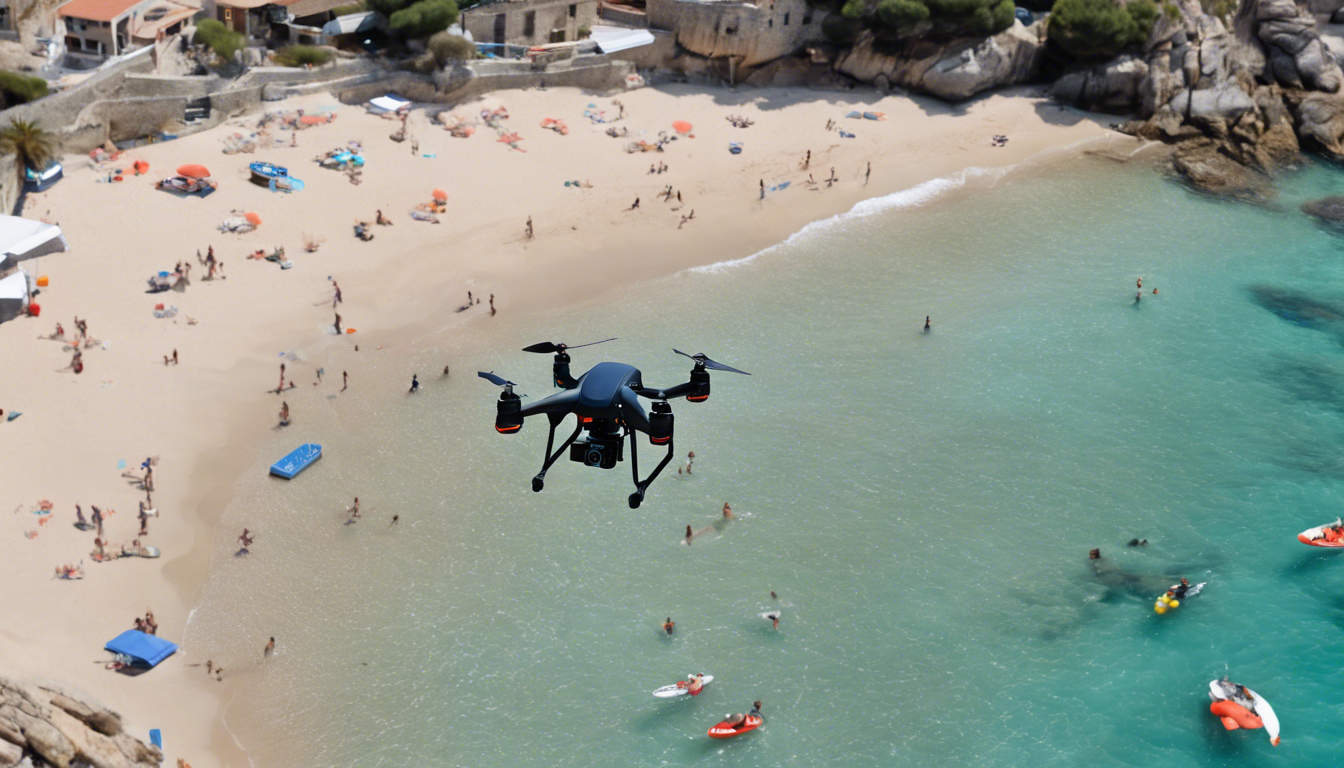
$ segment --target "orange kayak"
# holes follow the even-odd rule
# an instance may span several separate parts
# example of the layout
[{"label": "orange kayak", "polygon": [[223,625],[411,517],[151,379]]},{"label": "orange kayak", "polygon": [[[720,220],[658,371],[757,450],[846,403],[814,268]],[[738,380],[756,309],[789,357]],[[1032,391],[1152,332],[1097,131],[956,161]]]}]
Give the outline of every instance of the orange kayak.
[{"label": "orange kayak", "polygon": [[707,731],[710,738],[721,739],[732,738],[757,728],[763,723],[763,718],[756,716],[748,716],[744,722],[735,726],[726,721],[721,722]]}]

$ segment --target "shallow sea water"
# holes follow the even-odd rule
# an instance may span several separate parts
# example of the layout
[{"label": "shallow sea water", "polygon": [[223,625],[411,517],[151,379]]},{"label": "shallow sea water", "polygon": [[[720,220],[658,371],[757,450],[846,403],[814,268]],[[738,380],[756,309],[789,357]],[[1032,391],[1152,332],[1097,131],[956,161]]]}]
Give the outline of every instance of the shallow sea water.
[{"label": "shallow sea water", "polygon": [[[1344,466],[1344,241],[1297,212],[1298,202],[1339,188],[1341,173],[1314,167],[1287,181],[1277,207],[1260,209],[1199,198],[1142,167],[1090,161],[938,183],[862,206],[745,262],[699,269],[559,311],[448,326],[371,362],[357,393],[296,412],[296,425],[263,445],[225,514],[209,579],[184,639],[193,655],[223,659],[243,689],[226,716],[258,766],[676,766],[683,765],[1294,766],[1336,763],[1344,710],[1338,649],[1344,622],[1342,555],[1300,545],[1295,533],[1340,515]],[[494,369],[535,399],[548,394],[549,357],[515,351],[538,340],[578,343],[615,335],[620,341],[573,352],[575,373],[606,359],[637,364],[648,382],[681,382],[690,366],[670,350],[700,351],[754,375],[716,374],[707,404],[676,403],[676,452],[696,451],[695,475],[660,477],[641,510],[628,510],[629,463],[608,472],[558,462],[540,495],[529,491],[546,439],[541,422],[505,438],[492,430],[494,390],[473,372]],[[1266,696],[1283,722],[1283,745],[1272,748],[1263,732],[1225,732],[1208,712],[1207,681],[1226,673]],[[264,477],[267,465],[302,439],[328,446],[321,462],[290,484]],[[708,740],[706,728],[762,699],[766,725],[732,742]],[[1179,575],[1210,584],[1178,611],[1157,617],[1152,600]],[[649,692],[697,670],[717,677],[697,700],[657,701]],[[250,558],[231,558],[231,537],[245,524],[259,534]],[[362,497],[365,519],[342,525],[351,496]],[[715,527],[688,547],[680,542],[686,525]],[[273,633],[281,652],[263,666],[258,650]],[[422,393],[402,395],[410,370],[421,371]],[[1094,575],[1086,555],[1100,546],[1106,572]],[[782,607],[779,632],[757,614]],[[434,376],[451,347],[453,377]],[[658,628],[667,615],[679,622],[670,640]],[[740,519],[715,523],[726,500]],[[656,455],[645,441],[639,453],[645,472]]]}]

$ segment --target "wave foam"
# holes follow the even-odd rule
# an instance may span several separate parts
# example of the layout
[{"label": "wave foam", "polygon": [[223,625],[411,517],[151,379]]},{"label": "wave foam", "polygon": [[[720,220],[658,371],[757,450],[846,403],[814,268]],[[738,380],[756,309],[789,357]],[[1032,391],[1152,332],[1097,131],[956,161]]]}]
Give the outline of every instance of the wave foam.
[{"label": "wave foam", "polygon": [[693,274],[716,274],[750,263],[759,257],[813,236],[826,233],[855,220],[867,218],[890,211],[922,206],[965,186],[970,181],[985,178],[996,181],[1007,173],[1012,167],[988,168],[970,167],[951,175],[930,180],[910,188],[883,196],[860,201],[848,211],[834,216],[809,223],[780,243],[744,257],[691,268],[684,271]]}]

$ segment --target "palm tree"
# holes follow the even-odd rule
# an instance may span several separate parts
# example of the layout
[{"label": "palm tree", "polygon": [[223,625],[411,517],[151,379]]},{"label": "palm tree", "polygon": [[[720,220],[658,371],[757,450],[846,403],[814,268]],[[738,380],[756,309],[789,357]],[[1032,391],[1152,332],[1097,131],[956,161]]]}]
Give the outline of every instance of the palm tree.
[{"label": "palm tree", "polygon": [[15,119],[0,129],[0,154],[14,156],[18,177],[20,199],[25,185],[25,170],[31,168],[35,171],[42,171],[55,158],[56,150],[55,137],[41,127],[40,121]]}]

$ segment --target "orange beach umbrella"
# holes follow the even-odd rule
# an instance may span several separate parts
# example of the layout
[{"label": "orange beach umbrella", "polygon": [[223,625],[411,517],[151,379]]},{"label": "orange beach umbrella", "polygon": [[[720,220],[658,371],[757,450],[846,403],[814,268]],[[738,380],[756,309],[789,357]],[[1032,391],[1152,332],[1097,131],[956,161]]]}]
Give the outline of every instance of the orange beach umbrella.
[{"label": "orange beach umbrella", "polygon": [[262,222],[261,218],[256,212],[247,212],[245,215],[245,219],[254,226],[259,226]]},{"label": "orange beach umbrella", "polygon": [[207,178],[211,176],[210,172],[204,166],[197,164],[189,164],[178,167],[177,174],[188,178],[200,179]]},{"label": "orange beach umbrella", "polygon": [[672,126],[676,132],[685,134],[686,133],[690,133],[693,129],[692,125],[688,122],[679,120],[672,123]]},{"label": "orange beach umbrella", "polygon": [[447,192],[441,189],[434,189],[432,193],[434,200],[439,201],[446,201],[449,197]]}]

